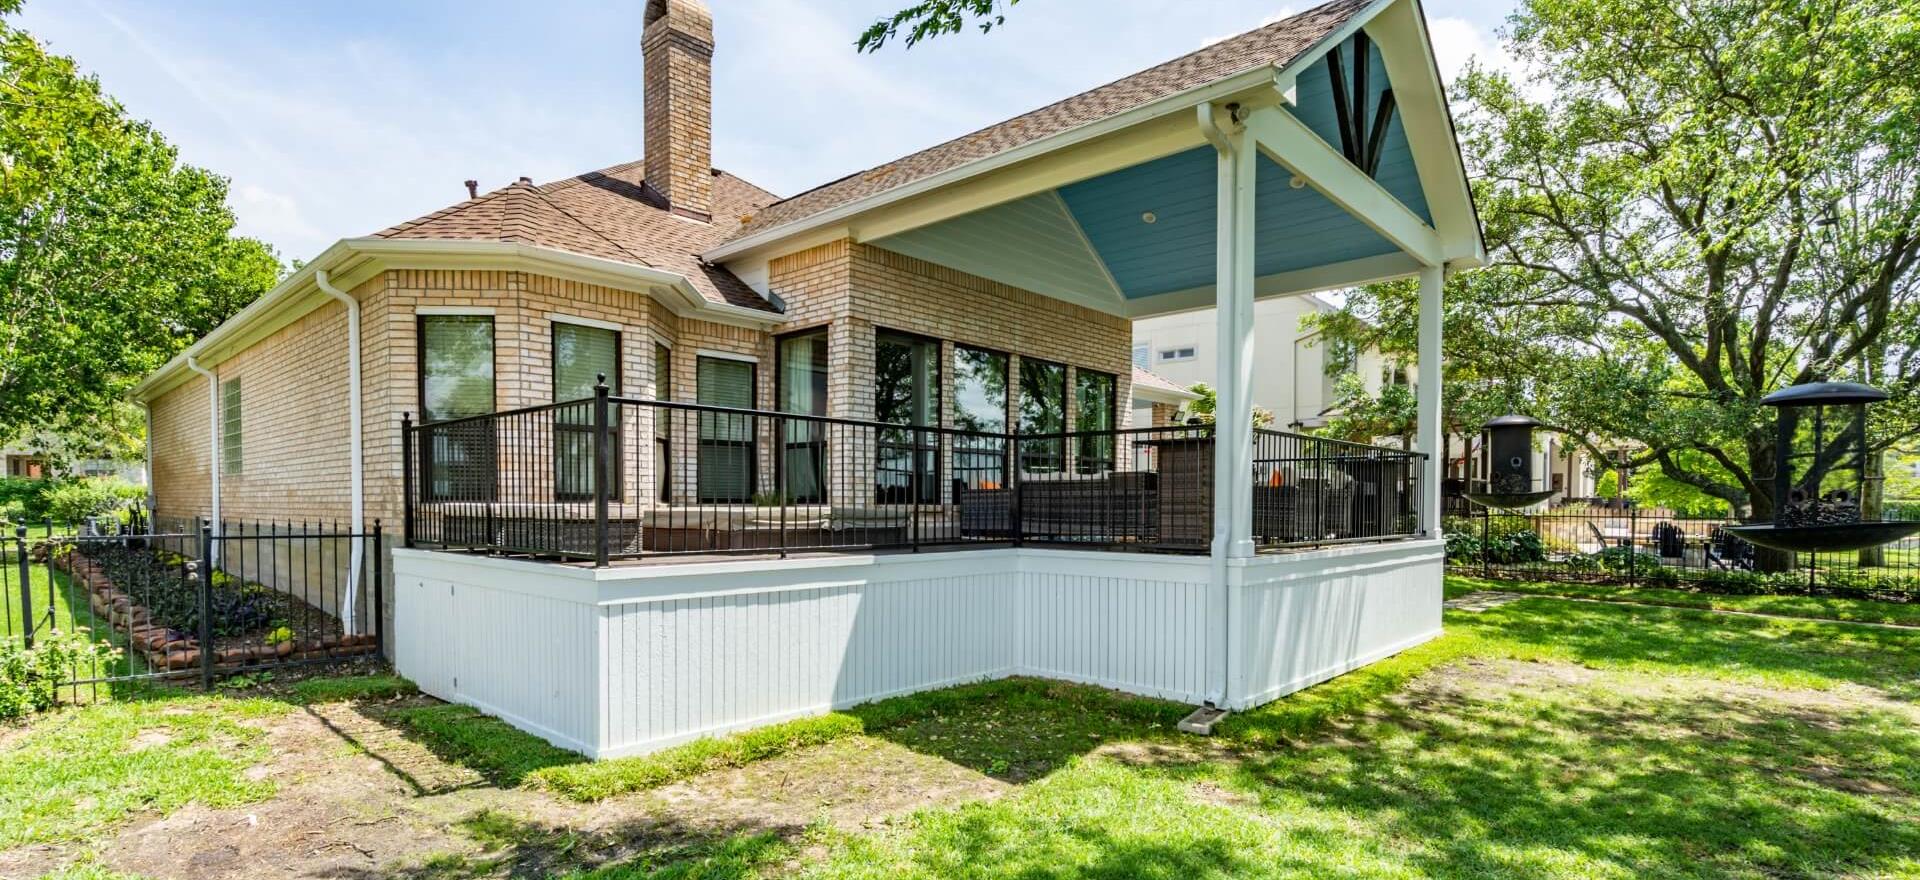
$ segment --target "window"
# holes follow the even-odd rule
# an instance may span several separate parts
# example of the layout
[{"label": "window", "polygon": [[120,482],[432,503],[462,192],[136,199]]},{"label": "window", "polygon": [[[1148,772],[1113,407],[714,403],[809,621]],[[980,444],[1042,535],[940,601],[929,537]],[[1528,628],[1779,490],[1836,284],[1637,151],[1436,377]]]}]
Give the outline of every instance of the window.
[{"label": "window", "polygon": [[[554,402],[559,403],[593,398],[600,376],[606,376],[612,394],[620,393],[619,359],[620,335],[614,330],[555,321],[552,326]],[[593,468],[594,411],[591,403],[584,403],[555,409],[555,497],[576,500],[594,497]],[[613,419],[608,466],[609,496],[618,497],[621,491],[620,469],[622,462],[616,413],[609,416]]]},{"label": "window", "polygon": [[[954,425],[963,431],[994,435],[1005,434],[1008,423],[1009,358],[1005,354],[956,345],[954,357]],[[953,465],[955,480],[975,489],[999,489],[1007,481],[1005,441],[997,436],[958,435],[954,438]]]},{"label": "window", "polygon": [[1076,417],[1075,430],[1084,434],[1077,439],[1076,468],[1080,474],[1097,474],[1112,471],[1114,464],[1115,429],[1117,382],[1113,375],[1087,370],[1077,370],[1076,375]]},{"label": "window", "polygon": [[1182,346],[1171,348],[1161,349],[1158,354],[1158,360],[1162,363],[1190,361],[1197,357],[1197,346]]},{"label": "window", "polygon": [[[914,426],[938,426],[941,406],[940,345],[937,340],[885,330],[877,332],[875,400],[877,422]],[[930,502],[939,500],[937,436],[924,431],[881,429],[876,466],[876,499],[877,503]]]},{"label": "window", "polygon": [[[1066,431],[1067,370],[1065,365],[1031,358],[1021,358],[1020,370],[1019,432],[1025,434],[1058,434]],[[1061,438],[1046,440],[1022,441],[1020,465],[1024,472],[1058,472],[1064,470],[1064,443]]]},{"label": "window", "polygon": [[1143,342],[1133,345],[1131,359],[1134,366],[1143,369],[1150,368],[1151,347],[1149,343]]},{"label": "window", "polygon": [[[698,419],[697,495],[700,503],[745,503],[752,500],[757,455],[753,417],[745,414],[700,411]],[[702,356],[697,358],[697,403],[710,406],[744,409],[753,408],[756,367],[750,362],[723,358]]]},{"label": "window", "polygon": [[[491,316],[434,316],[419,316],[421,414],[423,424],[491,413],[494,409],[494,328]],[[430,500],[493,500],[496,485],[497,443],[492,425],[464,423],[431,431],[429,443],[423,444],[425,487]]]},{"label": "window", "polygon": [[239,474],[242,470],[242,398],[240,378],[232,378],[221,383],[221,460],[223,474]]},{"label": "window", "polygon": [[[828,339],[827,328],[823,327],[779,338],[777,346],[778,411],[824,417],[827,412],[827,385]],[[812,420],[794,420],[785,423],[779,462],[778,487],[785,497],[796,503],[823,503],[826,499],[826,423]]]}]

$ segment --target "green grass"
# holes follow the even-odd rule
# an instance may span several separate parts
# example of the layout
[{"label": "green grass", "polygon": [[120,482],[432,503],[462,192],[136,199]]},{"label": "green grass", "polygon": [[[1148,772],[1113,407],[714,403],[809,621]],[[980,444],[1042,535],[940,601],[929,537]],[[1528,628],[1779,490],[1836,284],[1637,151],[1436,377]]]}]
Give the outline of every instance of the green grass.
[{"label": "green grass", "polygon": [[[1819,622],[1732,617],[1679,609],[1599,605],[1534,598],[1478,614],[1450,614],[1448,636],[1230,720],[1222,733],[1235,754],[1146,763],[1086,755],[996,801],[918,814],[895,830],[835,836],[828,854],[807,870],[813,877],[1558,877],[1893,876],[1920,873],[1920,735],[1911,717],[1887,709],[1851,708],[1833,715],[1725,694],[1727,684],[1752,685],[1757,695],[1862,684],[1911,699],[1920,664],[1920,635]],[[1592,670],[1587,681],[1409,702],[1385,699],[1434,667],[1502,659],[1563,662]]]},{"label": "green grass", "polygon": [[419,689],[411,682],[395,674],[371,674],[353,676],[314,678],[297,682],[287,689],[289,696],[300,703],[324,703],[381,700],[388,700],[417,694]]},{"label": "green grass", "polygon": [[519,785],[531,774],[542,769],[582,762],[580,755],[557,747],[470,707],[453,704],[435,704],[384,709],[377,713],[381,720],[397,724],[441,759],[473,769],[495,784],[509,787]]},{"label": "green grass", "polygon": [[0,848],[36,843],[82,840],[138,811],[168,812],[191,802],[214,807],[235,806],[267,799],[276,790],[270,782],[248,780],[245,769],[267,757],[264,729],[250,721],[272,717],[288,709],[282,702],[214,697],[179,698],[101,703],[40,718],[24,733],[0,747]]},{"label": "green grass", "polygon": [[1554,596],[1636,602],[1666,606],[1748,612],[1820,619],[1920,626],[1920,603],[1907,604],[1827,597],[1763,595],[1723,595],[1678,589],[1549,582],[1520,582],[1454,577],[1449,579],[1449,596],[1481,589]]},{"label": "green grass", "polygon": [[[45,561],[30,563],[28,570],[30,597],[36,633],[43,631],[49,624],[65,632],[84,627],[97,639],[104,639],[123,650],[121,656],[112,662],[80,669],[75,677],[84,679],[145,673],[149,671],[144,660],[127,649],[126,637],[114,629],[108,619],[96,615],[87,603],[86,590],[70,580],[64,572],[51,571]],[[25,617],[20,588],[19,569],[13,556],[7,556],[0,574],[0,638],[18,638],[25,630]],[[78,693],[63,692],[63,698],[90,699],[100,695],[137,695],[143,692],[139,684],[121,682],[82,687]]]}]

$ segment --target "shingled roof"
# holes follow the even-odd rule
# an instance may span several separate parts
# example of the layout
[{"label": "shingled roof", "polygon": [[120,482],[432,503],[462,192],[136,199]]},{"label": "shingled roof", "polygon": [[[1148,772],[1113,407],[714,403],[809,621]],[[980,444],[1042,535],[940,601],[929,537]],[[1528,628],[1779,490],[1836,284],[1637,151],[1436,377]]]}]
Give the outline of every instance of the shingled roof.
[{"label": "shingled roof", "polygon": [[776,307],[724,268],[703,263],[696,254],[726,239],[734,230],[740,216],[754,212],[777,199],[773,194],[715,168],[714,220],[708,224],[670,214],[657,194],[643,185],[641,160],[540,185],[522,181],[375,233],[375,237],[393,239],[440,239],[501,241],[553,248],[578,254],[649,267],[684,276],[701,296],[712,302],[775,312]]},{"label": "shingled roof", "polygon": [[1014,118],[871,169],[848,176],[772,204],[760,211],[728,237],[735,239],[799,221],[828,210],[1048,137],[1265,65],[1286,66],[1311,50],[1370,4],[1372,0],[1336,0],[1263,27],[1209,45],[1184,56]]}]

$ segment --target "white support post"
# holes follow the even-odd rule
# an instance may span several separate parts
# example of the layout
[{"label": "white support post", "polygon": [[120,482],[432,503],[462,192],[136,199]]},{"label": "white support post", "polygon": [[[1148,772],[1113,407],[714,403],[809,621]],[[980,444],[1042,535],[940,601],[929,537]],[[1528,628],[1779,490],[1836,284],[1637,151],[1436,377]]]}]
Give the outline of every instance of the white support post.
[{"label": "white support post", "polygon": [[1444,270],[1439,267],[1425,267],[1419,272],[1418,303],[1417,446],[1427,457],[1422,475],[1420,510],[1422,521],[1430,536],[1440,537],[1440,518],[1444,464],[1442,446],[1442,326],[1444,283]]},{"label": "white support post", "polygon": [[1216,296],[1217,322],[1217,394],[1215,418],[1215,524],[1212,554],[1220,558],[1244,558],[1255,554],[1251,533],[1253,454],[1252,397],[1254,345],[1254,214],[1256,150],[1245,131],[1221,132],[1229,148],[1218,152],[1218,176]]}]

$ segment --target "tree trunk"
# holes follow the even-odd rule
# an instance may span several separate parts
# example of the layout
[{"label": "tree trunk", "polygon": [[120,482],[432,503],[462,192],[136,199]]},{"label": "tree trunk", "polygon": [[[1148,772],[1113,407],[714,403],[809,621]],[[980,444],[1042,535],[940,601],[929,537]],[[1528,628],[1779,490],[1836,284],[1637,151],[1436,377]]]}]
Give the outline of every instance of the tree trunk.
[{"label": "tree trunk", "polygon": [[[1862,496],[1860,500],[1861,520],[1869,522],[1883,518],[1885,473],[1884,464],[1885,451],[1870,451],[1865,454]],[[1857,565],[1861,567],[1876,567],[1885,565],[1885,549],[1883,545],[1858,551]]]},{"label": "tree trunk", "polygon": [[[1749,434],[1747,443],[1748,461],[1748,472],[1754,475],[1753,482],[1757,491],[1751,494],[1749,523],[1771,523],[1774,518],[1775,505],[1773,477],[1778,466],[1772,426]],[[1762,572],[1783,572],[1796,570],[1796,553],[1755,545],[1755,570]]]}]

